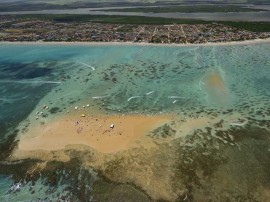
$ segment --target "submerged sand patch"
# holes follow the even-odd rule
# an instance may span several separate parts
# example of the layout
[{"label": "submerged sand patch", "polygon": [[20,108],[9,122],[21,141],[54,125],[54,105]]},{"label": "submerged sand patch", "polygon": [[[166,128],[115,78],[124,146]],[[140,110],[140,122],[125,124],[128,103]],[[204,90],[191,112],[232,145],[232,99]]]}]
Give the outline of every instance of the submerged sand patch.
[{"label": "submerged sand patch", "polygon": [[228,90],[224,81],[220,74],[220,73],[215,71],[208,74],[204,79],[204,87],[206,92],[208,96],[208,100],[211,102],[212,102],[221,106],[228,106],[230,103],[230,98]]}]

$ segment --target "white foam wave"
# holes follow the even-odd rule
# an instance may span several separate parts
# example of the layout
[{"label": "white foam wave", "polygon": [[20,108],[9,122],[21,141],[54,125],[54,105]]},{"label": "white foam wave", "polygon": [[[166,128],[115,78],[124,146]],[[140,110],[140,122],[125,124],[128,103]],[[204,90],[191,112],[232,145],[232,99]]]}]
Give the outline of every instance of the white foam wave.
[{"label": "white foam wave", "polygon": [[93,99],[101,99],[109,97],[108,95],[104,96],[97,96],[91,98]]},{"label": "white foam wave", "polygon": [[169,99],[185,99],[185,97],[179,96],[168,96]]},{"label": "white foam wave", "polygon": [[78,61],[77,62],[85,66],[89,67],[94,71],[95,71],[95,67],[92,66],[82,62]]},{"label": "white foam wave", "polygon": [[243,126],[248,123],[247,119],[245,122],[241,123],[230,123],[231,126]]},{"label": "white foam wave", "polygon": [[1,80],[0,83],[12,83],[27,84],[59,84],[62,82],[58,81],[51,81],[35,80]]},{"label": "white foam wave", "polygon": [[26,99],[28,96],[24,96],[26,97],[16,98],[0,98],[0,101],[8,102],[12,102],[13,101]]},{"label": "white foam wave", "polygon": [[147,93],[145,94],[148,95],[149,95],[155,92],[156,91],[151,91]]},{"label": "white foam wave", "polygon": [[140,98],[142,96],[133,96],[127,99],[129,100],[126,101],[129,101],[136,98]]}]

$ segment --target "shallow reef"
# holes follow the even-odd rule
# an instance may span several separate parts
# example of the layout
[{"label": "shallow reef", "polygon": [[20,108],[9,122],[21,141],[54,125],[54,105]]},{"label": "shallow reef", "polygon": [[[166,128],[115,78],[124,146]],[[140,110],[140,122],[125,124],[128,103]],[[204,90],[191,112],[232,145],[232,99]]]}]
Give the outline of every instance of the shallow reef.
[{"label": "shallow reef", "polygon": [[[73,201],[268,201],[270,197],[270,160],[269,155],[270,149],[269,60],[269,43],[268,44],[239,45],[194,47],[103,46],[67,45],[63,46],[43,45],[3,45],[0,49],[0,84],[0,111],[0,199],[4,201],[32,200]],[[23,145],[38,143],[40,147],[25,148]]]}]

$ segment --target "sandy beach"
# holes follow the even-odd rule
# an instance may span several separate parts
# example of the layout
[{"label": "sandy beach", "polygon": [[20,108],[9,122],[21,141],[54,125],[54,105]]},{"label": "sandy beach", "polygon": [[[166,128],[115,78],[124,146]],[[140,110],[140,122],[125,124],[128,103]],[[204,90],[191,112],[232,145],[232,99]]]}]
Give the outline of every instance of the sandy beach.
[{"label": "sandy beach", "polygon": [[[197,129],[205,130],[205,127],[212,127],[222,119],[224,120],[223,127],[224,130],[228,129],[232,123],[242,118],[241,114],[237,113],[230,115],[218,117],[205,116],[189,118],[175,114],[166,115],[119,115],[91,114],[82,116],[78,113],[72,113],[51,119],[42,124],[38,121],[33,121],[25,132],[18,136],[19,143],[11,158],[13,159],[34,158],[38,154],[47,160],[45,154],[49,152],[61,152],[61,150],[67,150],[71,147],[81,148],[79,150],[86,148],[101,154],[110,154],[114,155],[120,152],[125,152],[136,148],[149,149],[157,147],[158,143],[171,142],[176,139],[184,137]],[[161,138],[159,134],[165,131],[164,127],[169,126],[170,130],[178,131],[170,136]],[[159,128],[160,132],[156,132]]]},{"label": "sandy beach", "polygon": [[84,117],[67,115],[55,121],[50,122],[43,125],[38,125],[31,128],[21,139],[18,148],[20,150],[56,150],[63,149],[68,145],[72,144],[76,145],[77,144],[89,146],[103,153],[112,153],[140,146],[151,147],[152,142],[150,138],[145,135],[155,128],[169,121],[169,117],[163,116],[141,116],[137,115],[133,116],[125,115],[127,116],[97,116],[93,117],[89,116]]},{"label": "sandy beach", "polygon": [[31,45],[45,45],[43,44],[50,45],[69,45],[96,46],[155,46],[160,47],[158,46],[173,47],[186,47],[201,46],[205,47],[210,46],[216,46],[245,45],[259,44],[264,43],[268,43],[270,42],[270,38],[266,38],[268,39],[258,39],[241,41],[221,42],[212,42],[197,44],[177,44],[173,43],[167,44],[160,44],[162,43],[157,44],[144,42],[97,42],[47,42],[43,41],[29,42],[11,42],[3,41],[5,42],[0,42],[0,46],[2,44]]}]

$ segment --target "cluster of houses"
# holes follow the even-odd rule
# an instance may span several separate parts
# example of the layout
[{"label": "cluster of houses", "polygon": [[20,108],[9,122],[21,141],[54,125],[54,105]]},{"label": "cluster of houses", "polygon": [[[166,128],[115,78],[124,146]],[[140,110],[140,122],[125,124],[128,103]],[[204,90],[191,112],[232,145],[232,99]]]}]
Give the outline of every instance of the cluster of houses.
[{"label": "cluster of houses", "polygon": [[136,42],[159,43],[198,43],[217,42],[238,41],[261,38],[266,38],[270,37],[270,33],[260,32],[259,33],[247,31],[231,27],[216,23],[206,24],[198,24],[194,25],[186,24],[158,25],[145,25],[123,24],[115,24],[87,22],[69,22],[65,23],[61,22],[56,22],[48,20],[38,20],[19,18],[9,18],[2,16],[0,22],[0,41],[70,41],[117,42]]}]

